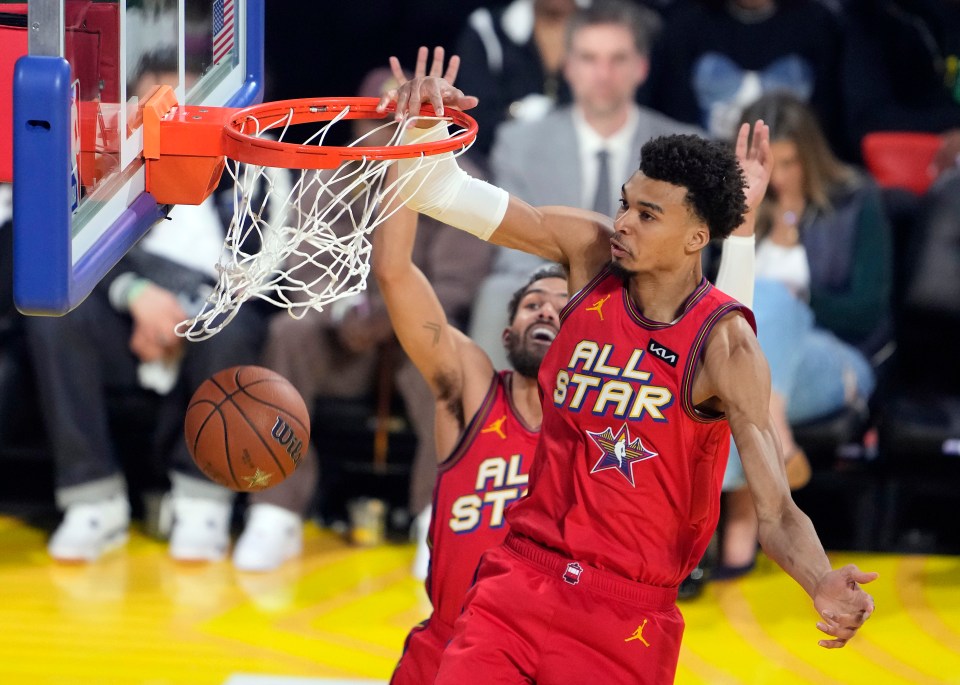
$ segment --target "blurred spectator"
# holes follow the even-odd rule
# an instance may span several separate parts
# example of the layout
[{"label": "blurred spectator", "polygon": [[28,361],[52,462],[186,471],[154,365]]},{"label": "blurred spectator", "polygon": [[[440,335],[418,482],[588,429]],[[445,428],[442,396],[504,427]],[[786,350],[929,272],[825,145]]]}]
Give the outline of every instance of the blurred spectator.
[{"label": "blurred spectator", "polygon": [[[913,248],[915,262],[924,266],[916,270],[903,292],[904,305],[914,311],[924,311],[960,320],[960,167],[955,166],[942,174],[926,195],[920,223],[922,229],[919,233],[917,243]],[[952,368],[958,368],[958,364],[954,362]]]},{"label": "blurred spectator", "polygon": [[908,131],[944,134],[944,144],[936,160],[938,172],[955,166],[960,149],[960,3],[956,0],[855,0],[848,3],[848,37],[841,69],[846,127],[852,149],[859,153],[862,140],[867,133],[878,131]]},{"label": "blurred spectator", "polygon": [[0,292],[0,314],[5,315],[12,310],[13,297],[12,290],[12,185],[5,183],[0,183],[0,234],[2,238],[0,254]]},{"label": "blurred spectator", "polygon": [[[385,305],[371,278],[365,292],[319,312],[313,310],[300,320],[281,312],[272,317],[262,363],[289,378],[312,409],[318,398],[362,398],[371,394],[385,346],[397,345]],[[233,561],[237,568],[250,571],[268,571],[301,553],[303,520],[313,500],[317,485],[318,457],[314,446],[310,445],[295,475],[275,487],[251,495],[247,524],[234,550]],[[492,247],[462,232],[446,229],[436,222],[425,218],[420,225],[413,261],[425,273],[435,289],[449,321],[460,327],[465,327],[474,293],[489,269]],[[403,356],[392,373],[418,440],[410,487],[410,511],[415,514],[429,506],[436,473],[436,461],[433,434],[434,402],[431,391],[410,361]],[[385,144],[392,130],[372,131],[384,123],[378,120],[354,119],[354,135],[368,145]],[[365,78],[358,95],[378,98],[394,80],[388,68],[375,69]],[[343,223],[333,229],[344,234],[353,228],[344,214]]]},{"label": "blurred spectator", "polygon": [[0,447],[6,447],[5,443],[18,422],[17,409],[27,404],[19,390],[27,371],[22,361],[25,354],[23,349],[22,318],[15,308],[13,296],[13,256],[12,185],[0,182]]},{"label": "blurred spectator", "polygon": [[[192,393],[207,377],[226,367],[257,362],[265,325],[257,307],[245,307],[230,324],[213,339],[191,344],[175,335],[173,326],[195,313],[215,282],[214,268],[223,246],[224,231],[213,195],[199,206],[178,206],[133,249],[80,306],[62,317],[28,317],[24,319],[43,415],[55,462],[56,502],[66,512],[47,549],[58,560],[93,561],[105,552],[126,542],[130,515],[127,487],[109,425],[108,394],[141,386],[162,395],[153,448],[170,469],[173,523],[169,553],[177,560],[214,561],[224,558],[228,548],[233,492],[211,482],[196,468],[183,439],[183,416]],[[144,440],[144,452],[150,452],[150,441]],[[230,203],[231,190],[222,193]]]},{"label": "blurred spectator", "polygon": [[580,6],[588,5],[590,0],[514,0],[509,5],[496,9],[481,7],[470,14],[467,24],[457,41],[454,54],[461,56],[462,64],[458,79],[458,87],[465,92],[479,97],[479,105],[469,112],[478,120],[479,130],[474,149],[483,159],[490,153],[496,129],[501,122],[512,119],[531,120],[540,118],[555,105],[568,103],[571,99],[569,89],[561,75],[564,53],[564,40],[567,19]]},{"label": "blurred spectator", "polygon": [[[538,122],[512,121],[500,126],[490,160],[495,183],[533,205],[560,205],[590,209],[612,216],[619,203],[620,183],[638,169],[641,144],[658,135],[699,131],[693,127],[684,125],[634,103],[637,90],[647,77],[650,23],[658,21],[655,15],[626,1],[598,0],[588,9],[580,10],[570,18],[564,74],[572,90],[575,103],[557,109]],[[505,321],[504,302],[544,260],[516,250],[497,248],[493,274],[484,283],[475,301],[470,335],[492,359],[496,368],[508,367],[500,337]]]},{"label": "blurred spectator", "polygon": [[650,105],[671,117],[702,126],[715,138],[728,138],[734,130],[742,109],[763,93],[786,90],[811,103],[831,141],[839,137],[839,96],[836,67],[840,54],[842,36],[838,22],[831,12],[814,0],[696,0],[669,13],[653,56],[653,68],[648,88]]},{"label": "blurred spectator", "polygon": [[[908,460],[917,456],[910,450],[914,437],[919,434],[925,437],[922,453],[946,453],[947,440],[958,437],[954,426],[960,425],[960,404],[956,400],[960,386],[960,359],[956,354],[956,336],[948,332],[960,329],[960,167],[943,173],[920,200],[920,208],[913,231],[898,247],[898,282],[895,294],[897,325],[896,337],[897,345],[889,381],[880,406],[881,420],[887,419],[880,436],[885,437],[891,454],[900,453]],[[916,397],[922,404],[919,409],[903,409],[916,401]]]},{"label": "blurred spectator", "polygon": [[[90,561],[127,542],[130,513],[127,485],[109,424],[108,395],[141,387],[161,397],[152,444],[143,445],[170,469],[172,523],[169,552],[174,559],[189,561],[216,561],[227,555],[233,492],[209,481],[194,464],[183,438],[183,417],[192,392],[211,375],[225,367],[254,363],[259,359],[264,327],[260,307],[248,306],[215,338],[189,345],[173,331],[177,324],[198,312],[217,279],[216,266],[223,249],[225,232],[233,216],[233,184],[228,178],[199,206],[174,206],[167,221],[159,221],[76,309],[61,317],[25,317],[24,322],[45,426],[54,459],[56,503],[66,514],[47,546],[51,556],[59,560]],[[180,77],[170,62],[147,60],[151,68],[143,70],[134,90],[140,97],[156,84],[176,85]],[[272,181],[282,185],[287,177],[280,173]],[[187,89],[196,77],[188,72]]]},{"label": "blurred spectator", "polygon": [[[759,341],[770,365],[772,381],[771,412],[778,430],[793,488],[802,486],[809,477],[809,467],[800,447],[794,441],[790,424],[823,417],[847,407],[866,404],[876,384],[870,357],[890,339],[891,323],[892,238],[875,182],[835,158],[811,110],[796,97],[783,93],[764,96],[744,111],[742,122],[762,119],[770,126],[774,168],[767,196],[758,213],[755,308]],[[731,577],[751,569],[756,551],[757,523],[734,443],[725,480],[727,501],[719,577]]]}]

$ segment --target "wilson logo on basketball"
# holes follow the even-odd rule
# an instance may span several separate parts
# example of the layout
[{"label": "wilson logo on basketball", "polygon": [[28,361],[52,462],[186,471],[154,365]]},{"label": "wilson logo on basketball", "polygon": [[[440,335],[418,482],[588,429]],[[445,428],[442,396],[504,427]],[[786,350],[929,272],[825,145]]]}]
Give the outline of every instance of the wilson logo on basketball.
[{"label": "wilson logo on basketball", "polygon": [[275,424],[271,432],[271,435],[275,441],[285,448],[287,452],[293,460],[298,466],[301,459],[301,451],[303,446],[303,442],[295,436],[294,432],[291,426],[278,416]]}]

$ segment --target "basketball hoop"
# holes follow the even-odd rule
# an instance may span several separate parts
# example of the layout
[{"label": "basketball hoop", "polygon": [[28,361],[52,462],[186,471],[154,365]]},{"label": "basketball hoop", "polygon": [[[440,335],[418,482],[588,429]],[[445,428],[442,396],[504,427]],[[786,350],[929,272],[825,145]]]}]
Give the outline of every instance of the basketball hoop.
[{"label": "basketball hoop", "polygon": [[[192,341],[210,338],[230,322],[242,304],[255,296],[285,310],[296,319],[365,290],[371,251],[369,234],[402,205],[395,201],[402,189],[407,196],[419,188],[406,188],[430,156],[448,152],[458,155],[466,151],[477,136],[477,122],[460,110],[448,110],[446,118],[458,128],[451,137],[440,141],[399,144],[403,127],[414,121],[393,122],[392,113],[376,112],[377,98],[302,99],[273,102],[241,109],[177,106],[168,89],[160,88],[148,100],[143,109],[144,155],[147,165],[147,188],[161,204],[199,204],[215,189],[224,168],[234,181],[234,213],[217,267],[218,283],[198,315],[176,326],[177,334]],[[383,121],[345,146],[324,145],[336,126],[355,119]],[[421,159],[389,184],[384,181],[388,167],[395,159]],[[295,170],[292,189],[278,199],[276,178],[281,169]],[[310,126],[305,142],[289,142],[294,127]],[[420,119],[438,120],[428,105]],[[266,210],[269,203],[284,209],[271,215]]]}]

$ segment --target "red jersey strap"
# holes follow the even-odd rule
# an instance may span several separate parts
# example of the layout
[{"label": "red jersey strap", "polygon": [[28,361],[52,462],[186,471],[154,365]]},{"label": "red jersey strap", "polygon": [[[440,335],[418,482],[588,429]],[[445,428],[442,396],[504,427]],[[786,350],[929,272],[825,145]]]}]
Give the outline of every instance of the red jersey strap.
[{"label": "red jersey strap", "polygon": [[506,397],[506,390],[512,371],[495,371],[485,396],[479,408],[470,419],[449,456],[437,466],[439,470],[444,471],[453,467],[469,449],[477,435],[481,430],[497,398],[498,390],[503,389]]},{"label": "red jersey strap", "polygon": [[739,302],[734,300],[725,302],[715,309],[713,313],[706,318],[700,328],[688,354],[681,385],[681,403],[685,414],[695,421],[703,423],[711,423],[725,419],[725,413],[708,414],[695,407],[692,396],[694,375],[699,364],[705,343],[717,322],[726,315],[735,311],[741,312],[756,334],[756,325],[754,316],[751,310]]},{"label": "red jersey strap", "polygon": [[588,284],[570,298],[559,314],[560,319],[562,323],[570,312],[588,295],[593,291],[604,278],[610,274],[612,264],[608,263],[588,282]]}]

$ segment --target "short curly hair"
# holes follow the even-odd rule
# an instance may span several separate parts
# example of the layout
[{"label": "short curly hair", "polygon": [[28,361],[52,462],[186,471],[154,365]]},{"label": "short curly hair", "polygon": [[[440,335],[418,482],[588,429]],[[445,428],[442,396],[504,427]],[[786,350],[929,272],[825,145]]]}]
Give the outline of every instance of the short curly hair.
[{"label": "short curly hair", "polygon": [[721,143],[707,140],[699,136],[682,134],[656,137],[644,144],[641,150],[640,171],[649,178],[687,188],[685,202],[695,215],[707,225],[711,239],[725,238],[742,223],[747,207],[744,191],[746,182],[738,161],[729,147]]},{"label": "short curly hair", "polygon": [[568,275],[564,267],[558,264],[551,263],[546,265],[539,267],[531,274],[525,284],[513,293],[507,307],[508,317],[508,326],[512,324],[519,308],[520,302],[530,289],[533,284],[540,280],[548,278],[559,278],[567,281]]}]

